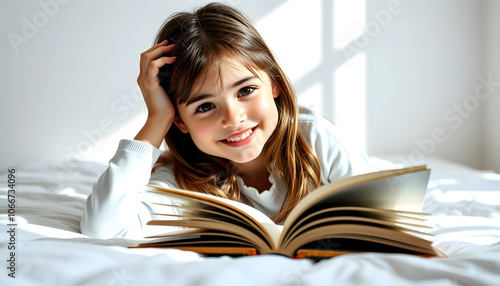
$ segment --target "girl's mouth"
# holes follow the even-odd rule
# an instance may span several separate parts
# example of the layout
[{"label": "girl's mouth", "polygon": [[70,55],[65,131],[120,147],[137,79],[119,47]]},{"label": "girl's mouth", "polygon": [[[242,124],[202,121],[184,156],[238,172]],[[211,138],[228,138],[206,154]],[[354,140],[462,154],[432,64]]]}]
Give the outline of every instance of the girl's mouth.
[{"label": "girl's mouth", "polygon": [[245,131],[241,133],[236,136],[230,137],[219,141],[229,146],[234,147],[238,147],[243,146],[251,142],[255,135],[257,128],[257,126],[254,127]]}]

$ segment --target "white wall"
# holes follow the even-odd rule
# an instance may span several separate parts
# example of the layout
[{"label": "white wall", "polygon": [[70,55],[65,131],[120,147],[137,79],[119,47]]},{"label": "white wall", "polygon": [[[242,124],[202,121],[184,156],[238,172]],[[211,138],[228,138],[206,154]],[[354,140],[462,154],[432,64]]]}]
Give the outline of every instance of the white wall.
[{"label": "white wall", "polygon": [[491,75],[492,79],[495,83],[490,96],[485,103],[487,107],[484,118],[485,132],[483,157],[484,159],[484,168],[494,170],[500,173],[500,134],[499,130],[500,118],[500,39],[500,19],[497,12],[500,11],[500,1],[491,0],[486,7],[488,14],[486,25],[487,39],[485,47],[485,75]]},{"label": "white wall", "polygon": [[[482,117],[484,106],[480,104],[467,109],[471,105],[463,102],[469,95],[473,95],[478,81],[477,76],[484,75],[482,67],[483,58],[484,36],[483,18],[486,12],[481,1],[401,1],[400,13],[392,15],[392,20],[367,47],[368,71],[368,151],[372,153],[406,153],[402,160],[421,164],[425,161],[424,156],[439,156],[478,168],[482,168],[481,153],[483,140]],[[368,11],[377,12],[382,10],[387,11],[387,1],[369,1]],[[458,105],[465,105],[463,112],[454,108]],[[375,21],[373,15],[370,21]]]},{"label": "white wall", "polygon": [[[459,123],[455,113],[448,111],[474,93],[479,76],[487,76],[490,71],[500,79],[498,67],[491,64],[498,56],[490,46],[499,47],[498,39],[492,40],[499,30],[483,19],[488,14],[493,22],[500,9],[498,5],[473,0],[411,1],[304,1],[232,0],[227,2],[244,11],[253,19],[296,86],[301,102],[312,104],[346,131],[355,144],[373,154],[402,153],[402,159],[409,161],[422,160],[421,154],[443,157],[478,168],[493,168],[499,171],[498,134],[495,130],[497,99],[483,102]],[[139,54],[151,45],[156,31],[167,16],[174,12],[201,6],[209,1],[74,1],[38,0],[1,2],[1,52],[0,97],[1,167],[18,166],[34,161],[51,162],[60,169],[71,165],[75,158],[106,161],[112,156],[120,138],[132,138],[143,124],[146,112],[137,84]],[[25,38],[18,44],[12,44],[13,34]],[[384,11],[389,11],[390,19],[383,20]],[[483,150],[495,156],[485,156]],[[370,29],[361,34],[365,26]]]}]

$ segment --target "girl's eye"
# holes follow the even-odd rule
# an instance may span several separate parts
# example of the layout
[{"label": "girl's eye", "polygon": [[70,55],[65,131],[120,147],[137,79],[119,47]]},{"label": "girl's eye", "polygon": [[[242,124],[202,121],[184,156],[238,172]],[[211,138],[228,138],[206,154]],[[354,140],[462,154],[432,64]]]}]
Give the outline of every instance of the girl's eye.
[{"label": "girl's eye", "polygon": [[240,90],[238,95],[241,96],[245,96],[250,94],[256,89],[253,87],[245,87]]},{"label": "girl's eye", "polygon": [[213,108],[215,108],[215,105],[211,103],[205,103],[201,104],[196,110],[196,113],[204,113],[211,110]]}]

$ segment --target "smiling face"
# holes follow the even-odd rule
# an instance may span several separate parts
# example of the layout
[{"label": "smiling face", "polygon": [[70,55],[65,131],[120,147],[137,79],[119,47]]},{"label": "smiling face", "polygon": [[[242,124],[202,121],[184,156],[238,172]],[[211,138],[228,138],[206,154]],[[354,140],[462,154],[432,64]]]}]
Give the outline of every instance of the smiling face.
[{"label": "smiling face", "polygon": [[221,64],[220,69],[214,68],[208,70],[206,74],[201,75],[195,83],[187,102],[177,105],[179,116],[174,122],[182,132],[189,133],[195,145],[203,152],[210,155],[225,158],[235,163],[247,163],[257,158],[261,153],[264,146],[274,131],[278,121],[278,111],[274,100],[279,94],[278,88],[272,86],[269,76],[263,70],[254,70],[258,77],[239,62],[228,59]]}]

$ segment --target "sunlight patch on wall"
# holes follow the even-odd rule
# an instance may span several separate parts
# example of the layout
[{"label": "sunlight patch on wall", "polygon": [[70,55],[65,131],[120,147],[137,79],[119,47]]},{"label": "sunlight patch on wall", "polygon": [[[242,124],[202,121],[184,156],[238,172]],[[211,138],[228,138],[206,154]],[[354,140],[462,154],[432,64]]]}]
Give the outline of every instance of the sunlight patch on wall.
[{"label": "sunlight patch on wall", "polygon": [[334,47],[338,50],[344,47],[361,35],[365,29],[366,23],[366,7],[365,0],[352,0],[348,1],[335,1],[333,14],[334,24],[333,30],[334,36]]},{"label": "sunlight patch on wall", "polygon": [[347,143],[359,150],[366,151],[366,61],[366,54],[360,53],[337,69],[334,76],[335,88],[335,116],[334,121],[339,126],[348,134]]},{"label": "sunlight patch on wall", "polygon": [[[355,53],[351,53],[347,56],[346,49],[358,40],[364,34],[366,27],[366,0],[336,1],[323,0],[309,1],[290,0],[285,2],[277,9],[258,21],[257,27],[268,44],[277,56],[280,63],[285,72],[295,86],[298,93],[300,103],[310,106],[335,123],[345,135],[346,143],[356,149],[366,151],[366,78],[366,55],[363,49],[356,49]],[[294,17],[292,22],[289,17]]]},{"label": "sunlight patch on wall", "polygon": [[321,64],[322,59],[321,54],[322,33],[321,10],[321,1],[295,1],[286,1],[277,9],[273,11],[257,22],[256,26],[268,45],[274,52],[281,66],[292,82],[296,81]]},{"label": "sunlight patch on wall", "polygon": [[[346,144],[359,150],[366,151],[366,114],[367,110],[366,105],[366,55],[364,51],[359,51],[359,53],[353,56],[348,58],[343,50],[350,44],[358,39],[359,36],[363,34],[366,27],[366,5],[365,0],[353,0],[349,1],[335,1],[333,7],[333,15],[334,19],[332,29],[334,34],[333,41],[333,46],[339,60],[337,68],[334,75],[334,84],[335,104],[334,121],[346,134]],[[342,58],[338,55],[344,55]]]}]

